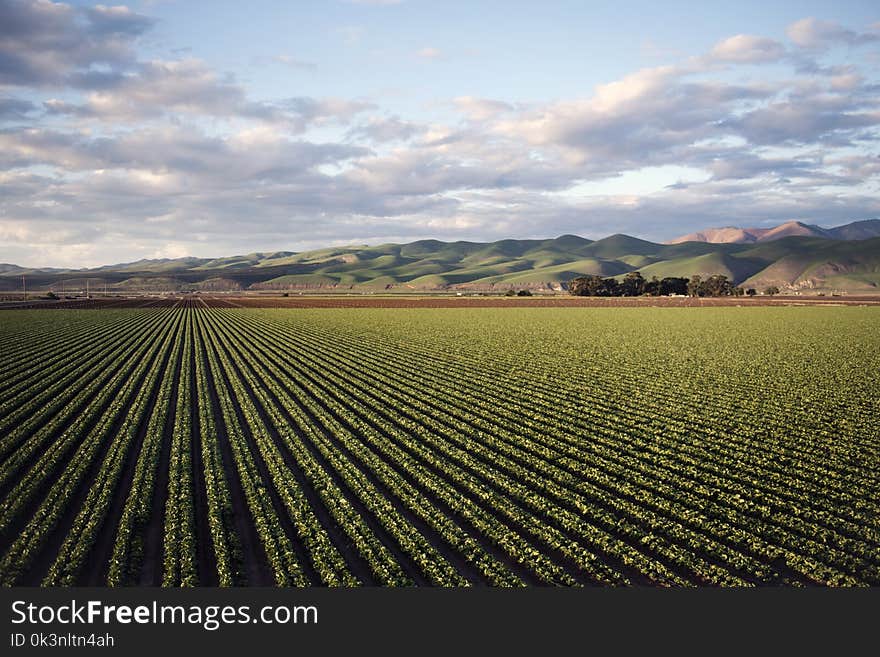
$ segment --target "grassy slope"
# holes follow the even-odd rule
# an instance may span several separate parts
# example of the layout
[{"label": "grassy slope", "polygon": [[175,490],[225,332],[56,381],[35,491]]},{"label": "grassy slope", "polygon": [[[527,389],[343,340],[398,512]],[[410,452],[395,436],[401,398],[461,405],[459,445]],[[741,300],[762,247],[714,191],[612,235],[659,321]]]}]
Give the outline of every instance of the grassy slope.
[{"label": "grassy slope", "polygon": [[699,275],[705,278],[709,276],[719,274],[727,276],[731,281],[740,282],[764,268],[767,263],[757,260],[734,256],[723,253],[709,253],[704,255],[666,260],[654,263],[640,269],[643,276],[649,278],[655,276],[660,278],[676,276],[689,278],[695,275]]},{"label": "grassy slope", "polygon": [[880,287],[880,237],[868,240],[848,242],[816,240],[791,240],[786,253],[778,252],[771,254],[780,256],[764,269],[747,279],[744,284],[753,287],[762,287],[770,285],[806,289],[868,291],[877,291]]}]

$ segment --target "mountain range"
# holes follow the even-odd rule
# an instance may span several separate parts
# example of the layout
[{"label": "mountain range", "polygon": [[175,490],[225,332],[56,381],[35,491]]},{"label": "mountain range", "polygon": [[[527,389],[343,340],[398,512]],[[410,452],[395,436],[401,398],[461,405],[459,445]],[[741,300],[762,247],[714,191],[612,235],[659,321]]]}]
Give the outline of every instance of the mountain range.
[{"label": "mountain range", "polygon": [[668,245],[687,242],[724,243],[751,243],[771,241],[793,236],[811,237],[840,240],[862,240],[880,236],[880,220],[865,220],[831,228],[825,228],[792,220],[771,228],[744,228],[732,227],[712,228],[682,236],[669,241]]},{"label": "mountain range", "polygon": [[423,240],[410,243],[335,247],[298,253],[290,251],[263,252],[220,258],[154,259],[87,269],[26,268],[0,263],[0,290],[20,290],[23,275],[30,291],[78,292],[84,289],[140,292],[178,290],[229,291],[235,290],[398,291],[542,289],[562,290],[571,279],[588,273],[612,278],[638,269],[645,278],[723,274],[739,285],[761,289],[774,284],[784,291],[880,293],[880,221],[874,219],[829,229],[792,222],[770,229],[711,229],[689,236],[688,240],[659,244],[620,234],[593,241],[573,235],[541,240],[503,240],[489,243],[458,241]]}]

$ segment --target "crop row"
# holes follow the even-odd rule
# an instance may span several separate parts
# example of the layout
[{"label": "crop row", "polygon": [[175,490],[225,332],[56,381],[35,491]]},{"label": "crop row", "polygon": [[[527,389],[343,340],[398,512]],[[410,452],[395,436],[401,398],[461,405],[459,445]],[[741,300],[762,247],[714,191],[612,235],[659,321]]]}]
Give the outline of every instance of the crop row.
[{"label": "crop row", "polygon": [[[126,311],[71,311],[69,320],[30,310],[0,325],[0,373],[8,376],[0,394],[0,583],[197,586],[273,583],[282,586],[657,585],[661,586],[880,585],[880,418],[876,415],[877,324],[869,309],[843,309],[831,316],[804,309],[799,324],[790,326],[781,309],[754,309],[748,323],[736,308],[666,313],[659,309],[299,310],[210,309],[191,298],[173,308]],[[821,339],[829,321],[843,338],[833,351]],[[703,339],[707,325],[724,329],[713,344]],[[754,359],[727,347],[749,343]]]}]

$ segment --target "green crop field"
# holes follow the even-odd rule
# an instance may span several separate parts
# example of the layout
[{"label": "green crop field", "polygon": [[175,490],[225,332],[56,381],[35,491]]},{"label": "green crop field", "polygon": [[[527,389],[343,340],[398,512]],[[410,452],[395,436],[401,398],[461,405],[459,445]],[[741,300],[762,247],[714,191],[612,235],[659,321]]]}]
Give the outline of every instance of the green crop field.
[{"label": "green crop field", "polygon": [[837,586],[880,585],[880,309],[859,307],[344,309],[187,309],[7,311],[0,314],[0,582],[6,585],[477,585]]}]

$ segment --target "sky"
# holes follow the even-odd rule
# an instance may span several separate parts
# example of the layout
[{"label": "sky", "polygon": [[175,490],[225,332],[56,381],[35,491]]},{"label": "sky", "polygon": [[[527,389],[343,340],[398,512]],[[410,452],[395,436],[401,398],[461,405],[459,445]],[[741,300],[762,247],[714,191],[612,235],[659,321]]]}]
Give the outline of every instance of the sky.
[{"label": "sky", "polygon": [[27,266],[93,266],[148,258],[203,257],[424,239],[485,241],[575,234],[594,239],[620,232],[658,241],[715,226],[771,226],[790,219],[827,226],[880,217],[880,7],[874,2],[755,2],[359,0],[233,1],[146,0],[123,6],[42,0],[0,0],[0,261]]}]

